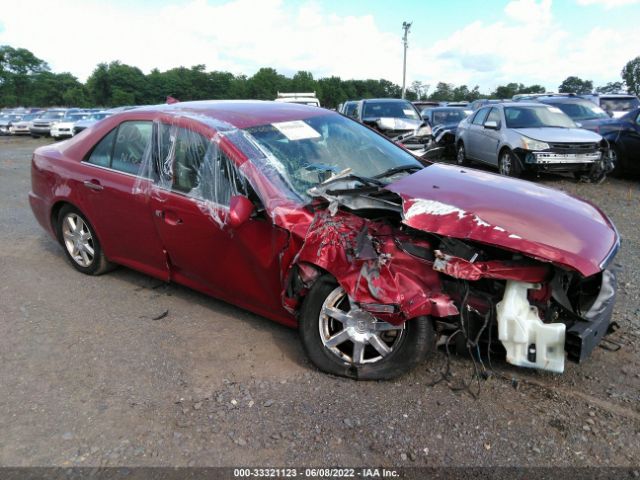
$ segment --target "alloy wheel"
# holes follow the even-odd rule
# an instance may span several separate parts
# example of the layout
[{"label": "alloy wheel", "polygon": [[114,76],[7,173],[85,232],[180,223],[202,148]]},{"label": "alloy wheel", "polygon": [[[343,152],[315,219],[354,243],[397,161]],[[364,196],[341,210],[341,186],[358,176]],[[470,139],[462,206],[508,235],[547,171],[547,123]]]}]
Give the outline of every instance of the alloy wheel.
[{"label": "alloy wheel", "polygon": [[404,338],[405,329],[404,325],[398,326],[379,320],[370,313],[361,309],[350,301],[342,287],[337,287],[328,295],[321,308],[319,322],[320,336],[324,346],[330,353],[353,365],[372,364],[382,360],[392,353]]},{"label": "alloy wheel", "polygon": [[456,156],[457,164],[459,165],[463,165],[465,162],[465,153],[464,146],[460,145],[457,152],[457,158]]},{"label": "alloy wheel", "polygon": [[93,238],[90,230],[83,218],[75,213],[68,213],[64,218],[62,224],[62,234],[65,246],[72,259],[82,267],[88,267],[93,263],[95,254]]},{"label": "alloy wheel", "polygon": [[512,167],[512,163],[511,156],[509,152],[504,152],[501,158],[499,169],[499,170],[501,174],[507,176],[511,175]]}]

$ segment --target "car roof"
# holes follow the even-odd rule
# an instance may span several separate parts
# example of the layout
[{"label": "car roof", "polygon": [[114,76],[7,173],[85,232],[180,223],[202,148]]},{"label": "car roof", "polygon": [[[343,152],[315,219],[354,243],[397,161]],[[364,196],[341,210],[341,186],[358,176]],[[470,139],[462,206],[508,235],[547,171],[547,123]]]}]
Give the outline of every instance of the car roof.
[{"label": "car roof", "polygon": [[501,107],[536,107],[540,108],[541,107],[546,107],[539,102],[515,102],[506,102],[491,104],[484,105],[479,108],[494,107],[492,108]]},{"label": "car roof", "polygon": [[371,102],[373,101],[383,103],[403,102],[410,103],[412,103],[405,99],[389,98],[372,98],[368,99],[364,99],[361,101],[366,102]]},{"label": "car roof", "polygon": [[146,106],[123,112],[119,115],[145,111],[153,111],[178,116],[202,117],[203,123],[207,123],[207,118],[213,122],[223,122],[240,129],[273,123],[304,119],[325,115],[338,115],[337,113],[321,108],[289,102],[262,101],[256,100],[214,100],[210,101],[198,101],[182,102],[166,105]]}]

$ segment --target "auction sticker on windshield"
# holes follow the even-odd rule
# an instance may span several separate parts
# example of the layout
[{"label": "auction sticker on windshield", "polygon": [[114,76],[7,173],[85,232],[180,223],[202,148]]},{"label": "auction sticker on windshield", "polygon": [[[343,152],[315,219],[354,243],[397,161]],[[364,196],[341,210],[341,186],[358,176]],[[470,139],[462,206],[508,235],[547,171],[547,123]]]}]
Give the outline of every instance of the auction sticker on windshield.
[{"label": "auction sticker on windshield", "polygon": [[320,133],[304,122],[305,121],[298,120],[296,121],[292,121],[275,123],[271,124],[277,129],[288,139],[293,141],[297,140],[312,139],[321,137]]}]

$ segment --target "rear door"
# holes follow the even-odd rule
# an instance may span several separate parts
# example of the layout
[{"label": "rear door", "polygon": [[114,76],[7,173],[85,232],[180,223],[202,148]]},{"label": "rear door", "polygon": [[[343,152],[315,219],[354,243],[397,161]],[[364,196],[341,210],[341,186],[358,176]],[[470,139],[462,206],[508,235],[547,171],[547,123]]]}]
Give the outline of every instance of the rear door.
[{"label": "rear door", "polygon": [[204,135],[186,127],[161,123],[158,129],[156,146],[158,163],[165,170],[151,197],[152,207],[157,230],[168,253],[172,279],[186,285],[271,318],[293,320],[282,306],[279,256],[288,243],[288,233],[274,226],[269,218],[256,216],[234,230],[226,224],[230,198],[236,191],[256,199],[233,163],[216,142],[210,140],[211,135]]},{"label": "rear door", "polygon": [[147,190],[150,180],[141,176],[140,170],[146,155],[149,154],[153,125],[151,121],[123,121],[99,141],[93,149],[81,163],[81,183],[79,187],[84,198],[83,207],[99,237],[107,257],[113,261],[161,278],[168,278],[166,259],[151,213],[148,195],[136,192]]}]

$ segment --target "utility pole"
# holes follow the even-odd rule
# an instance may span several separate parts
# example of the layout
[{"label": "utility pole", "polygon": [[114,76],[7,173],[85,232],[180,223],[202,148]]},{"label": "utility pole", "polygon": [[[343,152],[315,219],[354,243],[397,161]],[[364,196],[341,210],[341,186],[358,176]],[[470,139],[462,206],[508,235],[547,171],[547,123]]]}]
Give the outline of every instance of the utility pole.
[{"label": "utility pole", "polygon": [[403,67],[403,71],[402,94],[402,99],[406,98],[405,97],[406,89],[406,60],[408,44],[408,35],[412,22],[408,22],[404,21],[402,27],[404,31],[403,40],[404,46]]}]

